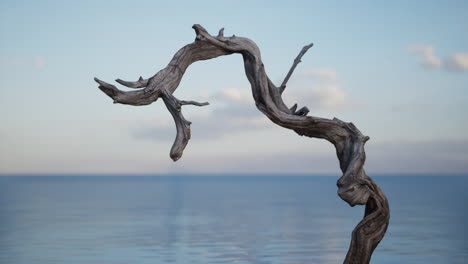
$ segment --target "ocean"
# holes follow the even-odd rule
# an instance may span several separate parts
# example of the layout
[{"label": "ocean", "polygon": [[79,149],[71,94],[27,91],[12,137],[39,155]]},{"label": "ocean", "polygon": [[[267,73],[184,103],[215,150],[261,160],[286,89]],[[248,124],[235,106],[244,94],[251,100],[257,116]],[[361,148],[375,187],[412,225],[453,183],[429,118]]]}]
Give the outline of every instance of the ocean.
[{"label": "ocean", "polygon": [[[112,176],[32,176],[0,176],[0,264],[44,264],[177,263],[237,263],[270,264],[289,263],[342,263],[348,248],[352,231],[364,214],[364,206],[350,207],[336,195],[336,176],[279,175],[271,176],[266,175]],[[390,225],[385,237],[374,252],[371,263],[438,264],[468,264],[468,215],[467,211],[468,193],[468,176],[430,175],[395,175],[371,176],[384,190],[389,200],[391,213]]]}]

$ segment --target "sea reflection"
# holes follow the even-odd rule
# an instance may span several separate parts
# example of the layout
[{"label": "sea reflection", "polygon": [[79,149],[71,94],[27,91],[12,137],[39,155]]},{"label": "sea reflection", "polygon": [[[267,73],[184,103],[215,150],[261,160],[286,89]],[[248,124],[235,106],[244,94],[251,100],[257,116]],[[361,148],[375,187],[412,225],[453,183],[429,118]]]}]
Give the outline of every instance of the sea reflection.
[{"label": "sea reflection", "polygon": [[[0,177],[0,263],[261,263],[341,263],[346,255],[352,230],[362,217],[363,207],[351,208],[337,197],[334,177],[277,176],[273,177],[242,176],[100,177],[36,177]],[[468,182],[465,178],[459,177],[444,182],[435,177],[425,177],[424,189],[417,189],[416,180],[405,177],[376,177],[376,181],[382,186],[390,201],[392,217],[387,235],[372,257],[374,263],[463,263],[468,254],[465,237],[466,230],[460,219],[466,216],[463,203],[467,197],[459,186]],[[445,199],[445,194],[458,199]]]}]

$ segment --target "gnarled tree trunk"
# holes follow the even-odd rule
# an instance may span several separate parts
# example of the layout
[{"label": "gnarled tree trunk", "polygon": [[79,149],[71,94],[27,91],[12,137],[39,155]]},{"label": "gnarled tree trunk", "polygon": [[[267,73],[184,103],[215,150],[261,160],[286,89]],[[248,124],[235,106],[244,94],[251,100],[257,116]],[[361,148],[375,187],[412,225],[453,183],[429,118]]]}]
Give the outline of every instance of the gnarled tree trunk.
[{"label": "gnarled tree trunk", "polygon": [[337,182],[339,196],[351,206],[360,205],[366,205],[364,218],[354,229],[349,249],[344,263],[351,264],[360,264],[369,263],[372,253],[385,234],[389,221],[389,209],[388,202],[384,194],[377,184],[366,174],[363,167],[365,160],[364,144],[369,138],[361,133],[353,123],[347,123],[335,118],[333,120],[307,115],[309,111],[306,106],[298,110],[296,104],[289,109],[284,103],[281,96],[292,73],[302,57],[313,44],[305,46],[298,55],[282,84],[278,87],[273,84],[266,74],[257,45],[252,40],[241,37],[224,37],[222,28],[217,36],[212,36],[201,26],[197,24],[193,26],[196,33],[195,41],[181,48],[166,67],[147,80],[142,78],[134,82],[129,82],[117,79],[118,83],[131,88],[144,88],[134,91],[127,92],[119,90],[115,86],[95,78],[99,84],[99,88],[117,103],[133,105],[137,106],[151,104],[161,97],[172,115],[176,125],[177,132],[175,140],[170,152],[170,157],[175,161],[179,160],[190,138],[190,126],[191,122],[185,119],[181,111],[181,106],[189,104],[200,106],[209,104],[190,101],[183,101],[174,97],[173,93],[177,88],[188,66],[196,61],[212,59],[220,56],[238,53],[243,56],[246,75],[251,85],[253,95],[257,108],[273,122],[280,126],[293,130],[299,135],[325,139],[334,145],[343,175]]}]

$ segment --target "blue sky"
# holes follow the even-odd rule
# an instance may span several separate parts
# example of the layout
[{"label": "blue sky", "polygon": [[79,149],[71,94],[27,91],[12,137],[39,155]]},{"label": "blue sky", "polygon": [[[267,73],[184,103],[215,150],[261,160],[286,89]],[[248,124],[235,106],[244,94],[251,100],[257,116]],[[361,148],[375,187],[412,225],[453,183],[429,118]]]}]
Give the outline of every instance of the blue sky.
[{"label": "blue sky", "polygon": [[0,1],[0,73],[1,77],[0,116],[0,173],[311,173],[340,173],[332,144],[322,140],[299,137],[291,131],[275,126],[255,108],[243,68],[241,55],[233,55],[191,65],[175,94],[178,98],[211,102],[210,106],[199,108],[184,107],[184,114],[192,123],[192,138],[181,160],[175,163],[170,160],[169,152],[175,132],[172,118],[160,101],[145,107],[115,105],[98,89],[93,76],[111,82],[115,79],[134,80],[140,76],[149,77],[166,66],[178,49],[194,40],[193,24],[200,24],[213,34],[225,26],[225,34],[249,37],[259,45],[269,78],[279,85],[301,47],[311,42],[316,44],[304,57],[293,76],[284,96],[288,104],[306,105],[312,110],[310,115],[353,121],[371,140],[366,144],[368,173],[468,173],[468,33],[468,3],[464,1],[239,1],[234,4],[227,1],[111,1]]}]

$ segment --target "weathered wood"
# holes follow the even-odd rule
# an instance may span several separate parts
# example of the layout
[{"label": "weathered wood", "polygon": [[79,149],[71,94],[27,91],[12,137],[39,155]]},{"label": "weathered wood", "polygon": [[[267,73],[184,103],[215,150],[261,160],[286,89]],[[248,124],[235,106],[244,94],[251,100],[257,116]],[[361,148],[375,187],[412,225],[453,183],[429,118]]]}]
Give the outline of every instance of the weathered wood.
[{"label": "weathered wood", "polygon": [[297,65],[301,62],[301,59],[305,54],[313,45],[313,43],[310,44],[303,47],[303,48],[294,61],[294,63],[293,64],[279,88],[281,94],[283,93],[286,87],[286,85],[290,78]]},{"label": "weathered wood", "polygon": [[185,119],[181,111],[181,106],[188,104],[200,106],[209,104],[190,101],[182,101],[174,97],[173,93],[177,88],[187,67],[194,62],[237,53],[243,56],[245,70],[257,108],[273,122],[280,126],[293,130],[299,135],[304,136],[325,139],[335,146],[341,169],[343,174],[337,182],[339,196],[351,206],[360,205],[366,205],[364,218],[354,229],[349,249],[344,264],[362,264],[369,263],[372,253],[385,234],[389,221],[389,208],[387,199],[377,184],[368,176],[364,170],[365,155],[364,146],[369,137],[363,135],[353,123],[344,122],[336,118],[331,120],[307,115],[309,111],[306,106],[297,111],[297,104],[290,108],[285,105],[281,96],[292,73],[302,57],[313,44],[305,46],[298,55],[280,87],[275,86],[267,76],[262,62],[259,48],[252,40],[241,37],[224,37],[224,29],[220,30],[217,36],[212,36],[201,26],[197,24],[193,26],[196,33],[195,41],[185,46],[178,51],[167,66],[152,77],[146,80],[141,77],[137,82],[130,82],[117,80],[120,84],[132,88],[144,88],[136,91],[121,91],[113,85],[95,78],[99,88],[117,103],[133,105],[137,106],[151,104],[161,97],[174,119],[177,130],[176,137],[170,152],[170,156],[175,162],[181,157],[190,137],[190,122]]}]

